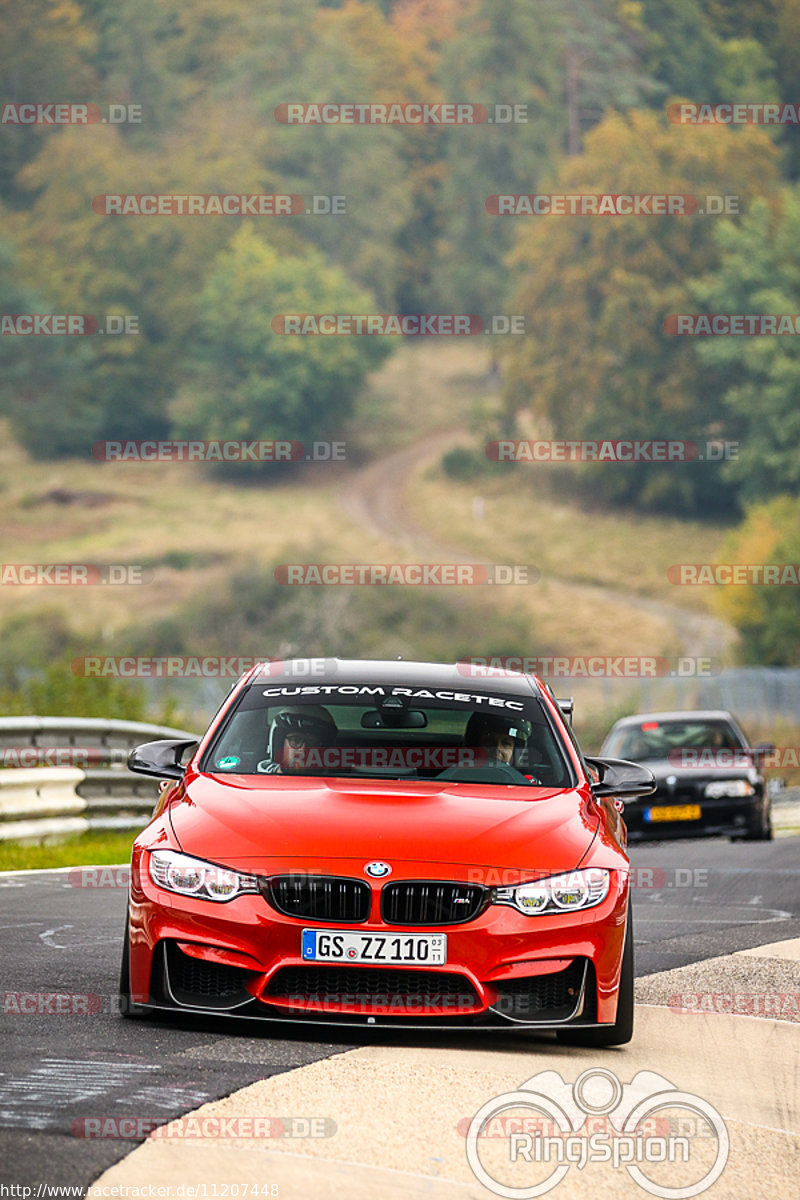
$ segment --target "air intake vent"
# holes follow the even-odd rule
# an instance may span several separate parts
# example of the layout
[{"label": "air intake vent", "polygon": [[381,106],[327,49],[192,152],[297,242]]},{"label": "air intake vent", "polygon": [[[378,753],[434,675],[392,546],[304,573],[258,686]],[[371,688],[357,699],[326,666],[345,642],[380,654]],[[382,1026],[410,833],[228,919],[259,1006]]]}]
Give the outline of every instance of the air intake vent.
[{"label": "air intake vent", "polygon": [[366,882],[352,879],[328,876],[287,875],[262,880],[262,893],[272,906],[285,915],[305,921],[331,921],[349,923],[365,922],[369,916],[372,891]]},{"label": "air intake vent", "polygon": [[484,907],[487,897],[487,889],[476,885],[468,885],[450,882],[424,881],[403,881],[386,885],[381,892],[381,906],[382,918],[386,924],[423,926],[460,924],[474,919]]}]

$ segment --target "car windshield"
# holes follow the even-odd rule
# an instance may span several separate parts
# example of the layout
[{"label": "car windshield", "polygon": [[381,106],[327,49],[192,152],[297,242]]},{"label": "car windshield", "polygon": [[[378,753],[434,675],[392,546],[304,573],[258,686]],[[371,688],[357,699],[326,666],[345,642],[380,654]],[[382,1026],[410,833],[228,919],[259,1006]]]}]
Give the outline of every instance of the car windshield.
[{"label": "car windshield", "polygon": [[645,719],[639,724],[627,724],[614,731],[609,737],[604,749],[605,754],[638,762],[674,758],[676,752],[690,749],[721,750],[732,750],[742,748],[744,744],[730,724],[724,720],[683,718],[679,720],[667,720]]},{"label": "car windshield", "polygon": [[234,709],[205,754],[200,769],[213,774],[318,776],[467,783],[497,786],[566,787],[576,782],[568,757],[537,698],[386,685],[268,686],[258,682],[244,690]]}]

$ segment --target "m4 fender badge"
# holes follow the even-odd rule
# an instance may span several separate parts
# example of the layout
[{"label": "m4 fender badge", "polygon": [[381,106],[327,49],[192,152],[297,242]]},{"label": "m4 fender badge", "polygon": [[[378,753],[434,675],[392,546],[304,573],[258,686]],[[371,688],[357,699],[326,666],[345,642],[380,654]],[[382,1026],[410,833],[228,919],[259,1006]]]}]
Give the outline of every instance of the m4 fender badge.
[{"label": "m4 fender badge", "polygon": [[373,861],[364,866],[364,873],[373,878],[383,878],[389,875],[392,869],[390,865],[382,861]]}]

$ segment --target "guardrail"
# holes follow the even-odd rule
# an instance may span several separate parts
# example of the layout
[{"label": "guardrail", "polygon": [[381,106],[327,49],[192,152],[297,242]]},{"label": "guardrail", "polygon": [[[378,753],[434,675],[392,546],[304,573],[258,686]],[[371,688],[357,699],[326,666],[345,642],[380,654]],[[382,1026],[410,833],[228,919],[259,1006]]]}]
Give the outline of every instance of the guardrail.
[{"label": "guardrail", "polygon": [[0,718],[0,840],[43,841],[101,828],[143,828],[158,797],[158,780],[132,774],[125,766],[129,750],[143,742],[165,738],[197,738],[198,734],[148,723],[109,719],[22,716]]}]

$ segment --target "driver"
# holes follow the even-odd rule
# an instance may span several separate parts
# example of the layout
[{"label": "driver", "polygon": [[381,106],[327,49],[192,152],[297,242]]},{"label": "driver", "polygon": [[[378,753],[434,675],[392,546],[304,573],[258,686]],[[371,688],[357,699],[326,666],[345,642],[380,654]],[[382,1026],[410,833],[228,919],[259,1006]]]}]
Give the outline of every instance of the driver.
[{"label": "driver", "polygon": [[469,718],[464,735],[464,746],[483,750],[491,763],[502,763],[511,764],[515,751],[524,747],[527,740],[526,722],[521,722],[516,718],[498,713],[476,712]]},{"label": "driver", "polygon": [[[337,730],[335,723],[327,709],[318,705],[305,705],[284,708],[276,714],[271,723],[269,735],[268,752],[269,757],[258,763],[257,769],[260,773],[305,774],[308,750],[318,750],[333,746],[336,740]],[[313,766],[320,765],[318,760]]]}]

